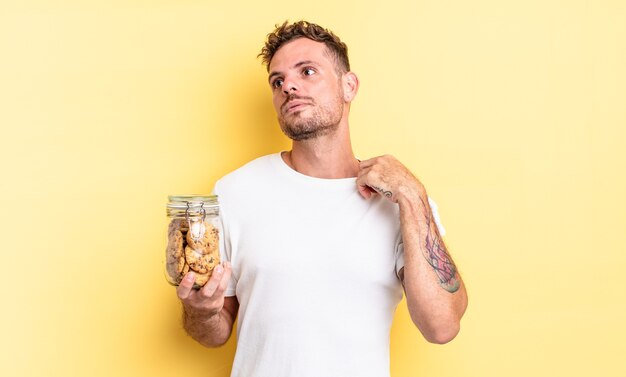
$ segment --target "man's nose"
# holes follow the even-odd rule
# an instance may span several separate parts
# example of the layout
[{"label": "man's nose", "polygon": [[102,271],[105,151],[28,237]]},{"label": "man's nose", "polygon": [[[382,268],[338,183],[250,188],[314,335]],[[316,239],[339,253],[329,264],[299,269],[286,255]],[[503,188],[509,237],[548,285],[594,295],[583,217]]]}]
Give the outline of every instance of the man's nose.
[{"label": "man's nose", "polygon": [[283,84],[282,89],[284,93],[288,95],[288,94],[299,91],[298,90],[298,85],[296,81],[292,78],[285,78]]}]

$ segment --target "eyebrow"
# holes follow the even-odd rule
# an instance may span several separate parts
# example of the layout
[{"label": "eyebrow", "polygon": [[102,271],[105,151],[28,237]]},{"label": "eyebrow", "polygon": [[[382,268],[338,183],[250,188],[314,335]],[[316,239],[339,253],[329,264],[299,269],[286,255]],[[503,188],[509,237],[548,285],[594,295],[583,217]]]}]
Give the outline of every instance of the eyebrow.
[{"label": "eyebrow", "polygon": [[[318,65],[315,61],[309,60],[304,60],[306,61],[301,61],[297,63],[291,67],[289,68],[292,69],[297,68],[301,66],[310,64],[318,66],[316,65]],[[268,82],[272,82],[271,81],[273,77],[281,74],[283,72],[274,71],[272,72],[271,72],[268,78]]]}]

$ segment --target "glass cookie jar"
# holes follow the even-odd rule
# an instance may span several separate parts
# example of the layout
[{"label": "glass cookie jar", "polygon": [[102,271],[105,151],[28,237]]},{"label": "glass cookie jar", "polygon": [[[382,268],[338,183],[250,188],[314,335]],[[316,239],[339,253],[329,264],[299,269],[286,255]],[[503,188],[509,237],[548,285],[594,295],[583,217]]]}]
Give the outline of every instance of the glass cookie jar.
[{"label": "glass cookie jar", "polygon": [[210,277],[214,268],[220,263],[220,252],[221,222],[219,218],[219,203],[216,195],[181,195],[168,197],[167,214],[169,220],[165,261],[165,271],[168,282],[173,285],[179,285],[183,278],[188,272],[193,271],[196,277],[194,287],[197,289],[205,285]]}]

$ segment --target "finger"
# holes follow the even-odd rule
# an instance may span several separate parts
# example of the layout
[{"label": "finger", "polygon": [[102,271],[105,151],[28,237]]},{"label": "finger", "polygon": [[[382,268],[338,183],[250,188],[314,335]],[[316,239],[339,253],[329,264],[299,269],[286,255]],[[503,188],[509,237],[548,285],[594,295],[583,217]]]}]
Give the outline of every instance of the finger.
[{"label": "finger", "polygon": [[195,279],[195,272],[188,272],[184,277],[177,288],[177,293],[178,297],[182,300],[186,300],[189,296],[192,290]]},{"label": "finger", "polygon": [[208,298],[213,296],[215,291],[221,280],[224,270],[223,266],[221,264],[216,266],[208,282],[203,287],[200,292],[203,296]]},{"label": "finger", "polygon": [[371,167],[360,167],[358,172],[357,175],[357,179],[363,178],[365,176],[371,171]]},{"label": "finger", "polygon": [[356,182],[357,180],[357,184],[362,185],[367,185],[371,179],[372,168],[370,167],[366,167],[368,168],[361,168],[358,172]]},{"label": "finger", "polygon": [[357,189],[360,195],[365,199],[369,199],[374,195],[379,193],[377,192],[369,186],[365,184],[357,182]]},{"label": "finger", "polygon": [[228,286],[230,279],[232,271],[232,268],[229,262],[226,261],[224,264],[224,272],[221,280],[214,294],[221,297],[224,296],[224,293]]},{"label": "finger", "polygon": [[361,169],[367,168],[370,167],[375,164],[378,157],[374,157],[369,159],[360,161],[359,165]]},{"label": "finger", "polygon": [[361,196],[365,199],[369,199],[373,196],[374,192],[367,186],[358,186],[358,191]]},{"label": "finger", "polygon": [[359,171],[359,175],[356,180],[356,184],[357,190],[361,196],[365,199],[369,199],[372,195],[372,189],[367,186],[365,176],[360,173]]},{"label": "finger", "polygon": [[366,185],[371,187],[376,186],[380,186],[381,178],[381,169],[380,165],[371,165],[373,166],[364,167],[359,170],[357,177],[357,181],[362,185]]}]

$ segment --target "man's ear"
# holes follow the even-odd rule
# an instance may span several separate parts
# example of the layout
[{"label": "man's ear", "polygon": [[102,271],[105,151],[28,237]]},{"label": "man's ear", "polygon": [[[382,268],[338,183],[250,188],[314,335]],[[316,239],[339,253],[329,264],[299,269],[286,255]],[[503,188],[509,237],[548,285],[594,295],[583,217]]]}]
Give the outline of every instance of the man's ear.
[{"label": "man's ear", "polygon": [[351,72],[346,72],[342,77],[343,95],[343,99],[346,103],[350,103],[355,97],[358,91],[359,86],[359,82],[358,78],[355,73]]}]

